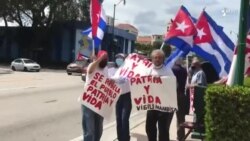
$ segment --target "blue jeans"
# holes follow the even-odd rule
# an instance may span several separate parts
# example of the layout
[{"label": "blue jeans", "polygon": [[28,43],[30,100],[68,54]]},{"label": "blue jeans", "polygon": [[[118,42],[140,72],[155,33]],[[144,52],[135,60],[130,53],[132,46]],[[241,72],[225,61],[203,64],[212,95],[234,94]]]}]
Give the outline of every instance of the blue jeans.
[{"label": "blue jeans", "polygon": [[82,112],[82,119],[83,137],[83,141],[100,141],[101,135],[102,137],[103,127],[103,117],[99,115],[83,105],[81,106]]},{"label": "blue jeans", "polygon": [[126,93],[126,94],[121,95],[118,100],[116,104],[116,113],[117,131],[117,137],[119,141],[130,141],[130,134],[129,123],[129,119],[132,107],[131,99],[131,95],[130,93]]}]

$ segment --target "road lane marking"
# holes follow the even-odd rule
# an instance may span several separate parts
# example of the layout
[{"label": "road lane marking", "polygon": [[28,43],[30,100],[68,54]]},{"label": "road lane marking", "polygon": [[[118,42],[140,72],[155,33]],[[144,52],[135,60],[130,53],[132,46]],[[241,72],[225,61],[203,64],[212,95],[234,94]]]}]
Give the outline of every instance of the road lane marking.
[{"label": "road lane marking", "polygon": [[33,86],[33,87],[28,86],[30,87],[24,87],[10,88],[4,88],[0,89],[0,91],[5,91],[14,90],[27,89],[34,88],[38,88]]},{"label": "road lane marking", "polygon": [[56,100],[50,100],[48,101],[43,102],[45,103],[53,103],[58,101]]}]

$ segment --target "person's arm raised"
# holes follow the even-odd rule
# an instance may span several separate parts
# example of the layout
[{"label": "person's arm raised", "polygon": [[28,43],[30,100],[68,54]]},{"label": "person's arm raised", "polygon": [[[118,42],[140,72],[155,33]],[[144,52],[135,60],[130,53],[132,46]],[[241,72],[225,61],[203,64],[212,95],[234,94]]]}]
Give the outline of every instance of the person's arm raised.
[{"label": "person's arm raised", "polygon": [[107,58],[107,54],[106,53],[104,54],[100,57],[93,61],[93,63],[91,63],[87,71],[88,75],[89,74],[93,73],[96,68],[97,68],[99,64],[102,60]]}]

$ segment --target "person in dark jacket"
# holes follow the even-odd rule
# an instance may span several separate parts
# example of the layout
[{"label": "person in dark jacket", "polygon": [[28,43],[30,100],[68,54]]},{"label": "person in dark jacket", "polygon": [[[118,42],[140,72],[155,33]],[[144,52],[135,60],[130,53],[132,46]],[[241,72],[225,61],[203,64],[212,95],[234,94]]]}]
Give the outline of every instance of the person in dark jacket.
[{"label": "person in dark jacket", "polygon": [[189,98],[185,95],[185,87],[187,79],[187,71],[182,65],[182,60],[180,57],[175,63],[172,69],[173,72],[176,77],[177,83],[177,97],[178,111],[176,112],[177,120],[177,140],[181,140],[185,135],[185,129],[180,127],[180,124],[184,122],[185,122],[185,115],[188,114],[189,106],[188,107],[188,102]]}]

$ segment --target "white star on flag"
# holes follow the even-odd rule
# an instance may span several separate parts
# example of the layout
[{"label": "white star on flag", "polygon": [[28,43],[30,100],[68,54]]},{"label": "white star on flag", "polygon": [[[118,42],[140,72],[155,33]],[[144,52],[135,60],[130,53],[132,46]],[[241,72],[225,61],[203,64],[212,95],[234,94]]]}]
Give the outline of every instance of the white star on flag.
[{"label": "white star on flag", "polygon": [[204,28],[200,28],[202,29],[197,29],[198,35],[197,35],[200,39],[201,40],[204,35],[206,35],[205,31],[204,33]]},{"label": "white star on flag", "polygon": [[186,28],[190,27],[188,26],[190,25],[186,25],[184,20],[182,23],[178,23],[177,21],[176,25],[177,23],[177,27],[176,30],[180,30],[184,33]]}]

